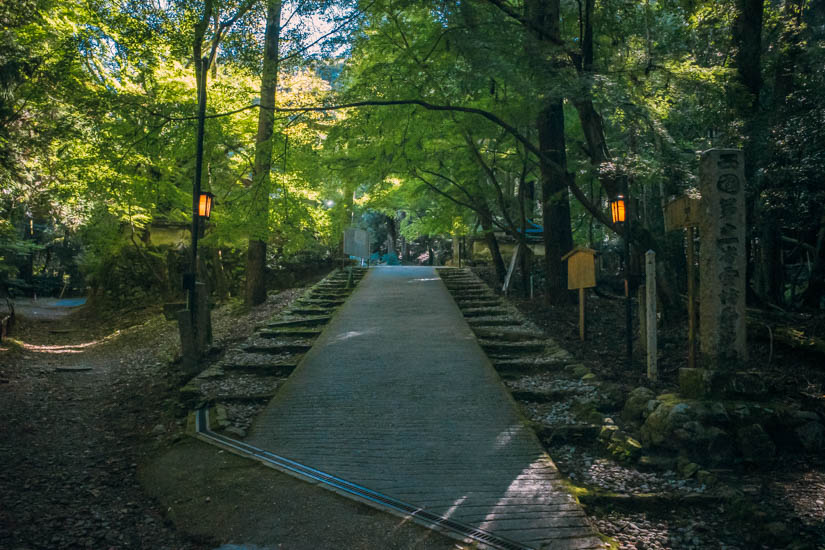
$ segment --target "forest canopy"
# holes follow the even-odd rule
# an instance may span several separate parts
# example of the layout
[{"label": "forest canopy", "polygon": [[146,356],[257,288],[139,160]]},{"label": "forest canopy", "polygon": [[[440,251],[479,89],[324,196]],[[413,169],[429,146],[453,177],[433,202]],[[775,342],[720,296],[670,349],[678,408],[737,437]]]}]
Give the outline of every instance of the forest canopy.
[{"label": "forest canopy", "polygon": [[[215,196],[215,209],[201,240],[201,268],[217,295],[244,294],[253,304],[278,277],[289,279],[298,266],[339,260],[343,230],[352,225],[370,229],[375,252],[405,261],[454,262],[460,238],[479,243],[477,261],[489,261],[501,280],[506,270],[501,243],[528,244],[528,228],[540,227],[543,256],[536,269],[548,301],[567,299],[566,272],[560,258],[578,244],[607,252],[629,237],[635,251],[657,250],[661,264],[663,300],[674,304],[684,279],[684,235],[664,230],[664,209],[672,198],[696,193],[697,153],[717,146],[745,150],[749,301],[784,307],[821,307],[825,286],[825,132],[825,8],[808,0],[642,1],[604,0],[342,1],[90,1],[22,0],[0,4],[0,281],[9,293],[97,292],[122,301],[179,294],[186,263],[194,177]],[[629,194],[635,228],[628,234],[610,219],[608,199]],[[197,163],[198,98],[204,97],[203,159]]]}]

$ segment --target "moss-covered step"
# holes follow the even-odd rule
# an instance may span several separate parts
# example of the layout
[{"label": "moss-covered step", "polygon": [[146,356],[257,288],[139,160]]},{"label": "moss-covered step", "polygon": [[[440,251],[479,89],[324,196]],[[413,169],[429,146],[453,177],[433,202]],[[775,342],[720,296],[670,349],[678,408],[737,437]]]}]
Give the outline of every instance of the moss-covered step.
[{"label": "moss-covered step", "polygon": [[518,326],[508,329],[499,329],[475,326],[471,328],[477,337],[482,339],[489,340],[516,342],[531,341],[543,339],[544,335],[540,332],[527,329],[523,329]]},{"label": "moss-covered step", "polygon": [[297,327],[288,327],[276,329],[263,329],[258,331],[259,335],[266,338],[293,337],[310,338],[315,338],[320,335],[322,331],[320,329],[308,328],[304,326],[299,326]]},{"label": "moss-covered step", "polygon": [[217,400],[250,399],[260,399],[274,396],[278,388],[284,381],[284,377],[274,376],[263,376],[245,373],[226,373],[223,377],[209,378],[195,377],[180,390],[181,399],[186,403],[192,404],[200,402],[213,402]]},{"label": "moss-covered step", "polygon": [[331,320],[331,315],[317,315],[305,316],[297,315],[287,318],[283,318],[277,321],[272,321],[265,324],[264,326],[273,329],[285,327],[311,327],[325,325]]},{"label": "moss-covered step", "polygon": [[478,317],[473,317],[466,319],[471,328],[476,327],[509,327],[520,326],[520,323],[516,320],[510,317],[497,316],[493,317],[480,316]]},{"label": "moss-covered step", "polygon": [[298,316],[327,316],[331,314],[335,308],[307,307],[300,307],[300,306],[290,310],[288,313],[289,315]]},{"label": "moss-covered step", "polygon": [[496,298],[485,298],[483,299],[456,299],[455,301],[459,308],[464,309],[474,309],[488,307],[493,307],[501,305],[500,300]]},{"label": "moss-covered step", "polygon": [[321,299],[310,298],[306,299],[299,299],[297,302],[299,306],[304,307],[311,308],[315,307],[322,308],[335,308],[339,307],[345,303],[345,300],[341,299]]},{"label": "moss-covered step", "polygon": [[519,341],[515,342],[511,341],[487,340],[480,339],[479,343],[485,353],[497,355],[505,355],[512,356],[533,354],[543,352],[546,346],[546,342],[542,341]]},{"label": "moss-covered step", "polygon": [[306,353],[312,346],[312,341],[306,339],[290,338],[267,338],[259,335],[255,335],[246,341],[244,345],[240,346],[241,350],[252,353],[282,354],[287,353]]},{"label": "moss-covered step", "polygon": [[510,312],[504,309],[498,308],[491,308],[486,307],[482,308],[469,308],[462,310],[462,314],[466,317],[483,317],[506,316],[510,315]]},{"label": "moss-covered step", "polygon": [[313,291],[308,294],[308,296],[313,299],[330,300],[345,299],[352,293],[349,291],[336,291],[332,292],[328,291]]},{"label": "moss-covered step", "polygon": [[561,361],[536,361],[529,358],[508,358],[506,359],[498,359],[492,361],[493,367],[501,374],[527,374],[541,372],[545,372],[551,369],[560,370],[564,369],[565,363]]}]

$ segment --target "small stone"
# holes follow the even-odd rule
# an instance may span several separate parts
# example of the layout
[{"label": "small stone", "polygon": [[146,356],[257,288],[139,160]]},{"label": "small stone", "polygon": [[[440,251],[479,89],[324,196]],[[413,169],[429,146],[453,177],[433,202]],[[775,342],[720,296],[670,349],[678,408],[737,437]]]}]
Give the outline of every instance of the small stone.
[{"label": "small stone", "polygon": [[162,424],[157,424],[152,430],[152,435],[162,435],[166,433],[166,426]]},{"label": "small stone", "polygon": [[654,392],[648,388],[644,387],[638,387],[631,391],[625,404],[622,413],[622,418],[628,421],[638,421],[642,420],[642,414],[648,406],[648,402],[652,400],[655,396]]},{"label": "small stone", "polygon": [[683,479],[687,479],[691,477],[699,471],[700,467],[699,465],[693,462],[689,462],[683,466],[679,467],[679,473]]},{"label": "small stone", "polygon": [[583,364],[579,363],[577,364],[572,364],[568,366],[568,368],[573,376],[577,378],[581,378],[587,374],[590,373],[590,369]]},{"label": "small stone", "polygon": [[696,472],[696,478],[698,482],[706,486],[710,486],[714,485],[717,481],[717,476],[711,472],[706,470],[700,470]]}]

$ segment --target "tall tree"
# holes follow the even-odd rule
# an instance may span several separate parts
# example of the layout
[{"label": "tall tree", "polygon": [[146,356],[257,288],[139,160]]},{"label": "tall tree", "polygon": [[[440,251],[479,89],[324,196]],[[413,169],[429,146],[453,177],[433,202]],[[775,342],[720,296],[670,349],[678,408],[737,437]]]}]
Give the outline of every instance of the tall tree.
[{"label": "tall tree", "polygon": [[[573,177],[567,170],[567,160],[563,95],[557,91],[547,93],[536,122],[540,150],[545,155],[539,160],[542,195],[542,216],[544,227],[545,298],[549,301],[556,302],[568,299],[567,284],[567,272],[561,260],[562,256],[572,249],[573,245],[568,191],[569,179]],[[538,40],[549,48],[561,42],[560,19],[560,0],[531,0],[525,4],[529,27]]]},{"label": "tall tree", "polygon": [[250,229],[247,256],[245,302],[249,305],[261,304],[266,298],[266,259],[267,241],[269,234],[269,200],[271,185],[270,174],[272,163],[275,98],[278,79],[281,6],[281,0],[268,0],[264,44],[263,70],[261,80],[260,103],[254,165],[253,186],[254,197],[250,219]]}]

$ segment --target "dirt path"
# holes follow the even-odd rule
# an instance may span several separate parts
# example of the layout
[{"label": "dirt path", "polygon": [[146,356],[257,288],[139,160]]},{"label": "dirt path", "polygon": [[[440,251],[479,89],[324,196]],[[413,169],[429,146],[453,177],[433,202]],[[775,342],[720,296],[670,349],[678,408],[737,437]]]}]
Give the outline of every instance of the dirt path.
[{"label": "dirt path", "polygon": [[178,535],[165,522],[154,501],[143,494],[137,479],[137,468],[152,446],[145,443],[146,426],[158,426],[156,434],[174,427],[175,422],[164,400],[171,394],[164,354],[171,352],[167,326],[158,318],[143,326],[109,334],[107,328],[77,311],[37,307],[18,308],[19,321],[14,336],[17,340],[0,348],[0,377],[6,382],[0,385],[0,492],[4,496],[0,513],[0,548],[125,548],[196,549],[205,548]]}]

